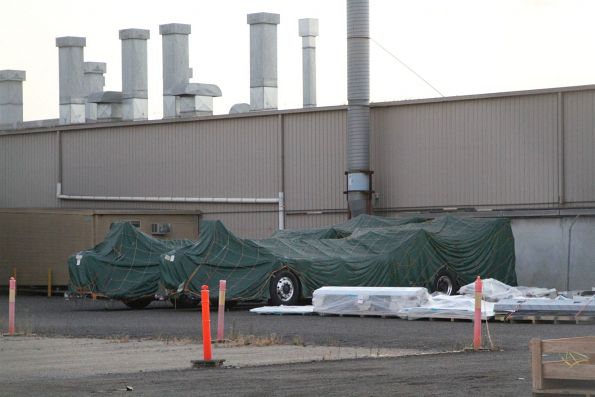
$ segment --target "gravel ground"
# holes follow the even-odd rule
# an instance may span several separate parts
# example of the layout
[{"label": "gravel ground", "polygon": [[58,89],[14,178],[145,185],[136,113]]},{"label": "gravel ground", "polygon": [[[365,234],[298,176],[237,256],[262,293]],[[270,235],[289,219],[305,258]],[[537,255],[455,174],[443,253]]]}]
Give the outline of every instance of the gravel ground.
[{"label": "gravel ground", "polygon": [[[67,380],[51,380],[8,383],[0,394],[14,395],[17,390],[21,395],[77,395],[99,392],[117,393],[128,384],[133,385],[138,395],[187,395],[202,390],[221,395],[372,395],[530,395],[530,368],[528,342],[533,337],[550,338],[595,335],[595,326],[567,324],[509,324],[490,322],[489,329],[493,342],[502,351],[495,353],[469,353],[369,360],[365,359],[271,366],[266,367],[200,371],[169,371],[89,377]],[[471,344],[472,326],[471,322],[427,321],[412,321],[379,318],[257,315],[250,313],[244,308],[226,312],[226,334],[253,335],[264,337],[274,334],[287,343],[378,348],[424,349],[438,351],[458,350]],[[155,302],[145,310],[133,311],[116,302],[66,302],[60,298],[18,296],[17,301],[17,329],[25,333],[47,336],[116,338],[186,338],[197,339],[200,335],[200,311],[191,309],[174,309],[168,302]],[[0,326],[5,332],[7,297],[0,298]]]}]

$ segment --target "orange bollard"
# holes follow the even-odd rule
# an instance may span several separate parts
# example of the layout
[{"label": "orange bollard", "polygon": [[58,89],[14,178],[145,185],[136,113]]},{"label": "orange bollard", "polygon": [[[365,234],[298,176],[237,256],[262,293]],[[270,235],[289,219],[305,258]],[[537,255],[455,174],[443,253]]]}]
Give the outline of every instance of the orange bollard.
[{"label": "orange bollard", "polygon": [[211,343],[210,320],[210,312],[209,291],[207,285],[203,285],[201,288],[201,297],[202,319],[203,348],[203,355],[205,361],[211,361],[212,359]]},{"label": "orange bollard", "polygon": [[226,280],[219,280],[219,295],[218,312],[217,335],[217,342],[224,342],[224,318],[225,304],[226,284]]},{"label": "orange bollard", "polygon": [[482,318],[481,317],[482,288],[482,283],[481,279],[478,275],[475,284],[475,302],[474,325],[474,333],[473,346],[475,351],[479,350],[482,344],[481,325]]},{"label": "orange bollard", "polygon": [[15,307],[16,285],[16,279],[12,276],[9,281],[9,327],[8,331],[9,335],[14,335],[15,331]]}]

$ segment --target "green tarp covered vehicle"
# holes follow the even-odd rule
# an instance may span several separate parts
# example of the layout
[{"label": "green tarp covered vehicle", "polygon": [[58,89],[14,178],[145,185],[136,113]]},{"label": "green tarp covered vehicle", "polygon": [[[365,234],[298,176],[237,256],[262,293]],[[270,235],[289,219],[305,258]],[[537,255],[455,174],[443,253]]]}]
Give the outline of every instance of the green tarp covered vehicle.
[{"label": "green tarp covered vehicle", "polygon": [[196,244],[183,246],[160,256],[161,282],[170,293],[181,293],[197,297],[203,284],[208,285],[213,297],[218,293],[219,280],[227,280],[227,299],[232,300],[270,300],[274,304],[295,304],[300,298],[310,298],[314,290],[322,286],[420,286],[449,293],[457,292],[459,286],[473,281],[477,275],[497,279],[509,285],[516,285],[514,242],[509,219],[460,218],[445,216],[430,220],[415,218],[389,218],[362,215],[334,227],[297,231],[278,231],[272,238],[260,240],[238,239],[218,221],[201,222],[201,236]]},{"label": "green tarp covered vehicle", "polygon": [[176,248],[195,243],[190,240],[161,240],[153,238],[143,233],[129,223],[114,223],[104,241],[91,249],[79,252],[69,257],[68,262],[70,281],[70,292],[76,294],[91,294],[112,299],[120,299],[130,307],[139,308],[146,306],[153,300],[160,286],[160,278],[159,259],[162,254]]}]

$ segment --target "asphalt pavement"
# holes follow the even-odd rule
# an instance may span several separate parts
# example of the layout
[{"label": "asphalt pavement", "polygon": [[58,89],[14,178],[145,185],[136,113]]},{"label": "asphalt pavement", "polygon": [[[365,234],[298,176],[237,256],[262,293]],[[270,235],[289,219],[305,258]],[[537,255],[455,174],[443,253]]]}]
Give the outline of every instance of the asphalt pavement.
[{"label": "asphalt pavement", "polygon": [[[248,312],[246,306],[225,312],[226,337],[252,335],[259,338],[272,337],[282,344],[293,345],[399,349],[413,349],[429,352],[447,352],[443,354],[370,359],[328,360],[304,363],[203,370],[165,370],[145,372],[104,374],[60,379],[40,379],[18,380],[4,384],[0,395],[82,395],[99,392],[120,394],[129,383],[138,395],[321,395],[490,395],[530,395],[531,387],[528,341],[533,337],[548,338],[595,335],[595,326],[570,324],[511,324],[489,322],[489,331],[495,352],[471,353],[451,353],[472,345],[472,322],[456,321],[410,321],[391,318],[375,318],[287,315],[258,315]],[[176,309],[168,302],[155,302],[144,310],[130,310],[118,302],[94,301],[65,301],[61,298],[17,296],[17,330],[27,335],[76,338],[118,338],[167,340],[180,339],[198,341],[201,334],[200,311],[196,309]],[[0,328],[6,332],[7,296],[0,296]],[[0,355],[0,367],[7,364]],[[484,340],[488,341],[484,326]]]}]

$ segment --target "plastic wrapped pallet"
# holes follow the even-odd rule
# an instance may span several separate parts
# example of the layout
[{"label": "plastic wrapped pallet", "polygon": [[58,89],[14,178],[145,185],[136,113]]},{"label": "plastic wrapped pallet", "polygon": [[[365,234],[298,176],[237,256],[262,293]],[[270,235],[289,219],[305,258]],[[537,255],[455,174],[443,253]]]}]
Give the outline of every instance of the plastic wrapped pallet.
[{"label": "plastic wrapped pallet", "polygon": [[[450,296],[441,294],[431,296],[429,301],[424,305],[420,307],[415,307],[405,308],[399,311],[399,317],[411,320],[426,318],[457,319],[466,319],[471,320],[474,318],[475,306],[475,299],[467,296],[461,295]],[[494,303],[482,301],[482,321],[494,317]]]},{"label": "plastic wrapped pallet", "polygon": [[[483,299],[492,302],[497,302],[501,300],[522,297],[544,297],[556,294],[556,290],[543,288],[518,286],[519,287],[513,287],[495,279],[489,278],[483,280]],[[459,294],[473,297],[475,294],[475,283],[470,283],[460,288]]]},{"label": "plastic wrapped pallet", "polygon": [[572,298],[568,298],[559,296],[554,299],[544,298],[519,298],[502,300],[495,305],[495,311],[499,313],[536,314],[559,314],[586,315],[591,316],[595,315],[595,297],[586,297],[576,296]]},{"label": "plastic wrapped pallet", "polygon": [[352,315],[391,316],[396,316],[401,309],[408,307],[417,307],[423,305],[429,301],[429,295],[427,289],[419,287],[323,287],[314,291],[312,301],[314,308],[314,312],[321,314]]},{"label": "plastic wrapped pallet", "polygon": [[299,314],[304,315],[313,313],[313,305],[295,306],[286,306],[283,305],[279,306],[266,306],[249,309],[251,313],[262,314],[276,314],[280,315],[293,314]]}]

